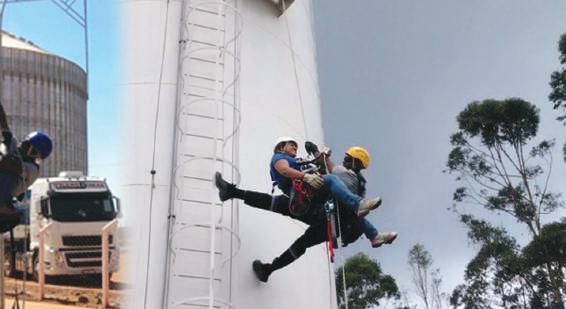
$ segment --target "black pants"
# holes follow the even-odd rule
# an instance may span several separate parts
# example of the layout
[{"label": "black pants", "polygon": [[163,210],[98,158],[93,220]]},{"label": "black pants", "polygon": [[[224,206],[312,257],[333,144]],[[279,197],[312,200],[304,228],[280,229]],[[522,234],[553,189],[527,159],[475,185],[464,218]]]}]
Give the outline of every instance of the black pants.
[{"label": "black pants", "polygon": [[[282,195],[272,196],[268,194],[252,191],[245,191],[243,201],[248,205],[257,208],[278,213],[282,215],[287,216],[305,223],[309,226],[301,236],[284,252],[271,263],[266,265],[269,273],[288,265],[305,253],[307,248],[314,246],[327,241],[327,221],[325,213],[323,209],[310,209],[308,213],[300,217],[293,216],[289,211],[289,197]],[[356,225],[357,219],[354,214],[345,207],[341,207],[340,212],[341,221],[344,217],[348,221],[352,221],[345,226],[355,226],[357,230],[354,240],[358,238],[362,233],[363,227]]]}]

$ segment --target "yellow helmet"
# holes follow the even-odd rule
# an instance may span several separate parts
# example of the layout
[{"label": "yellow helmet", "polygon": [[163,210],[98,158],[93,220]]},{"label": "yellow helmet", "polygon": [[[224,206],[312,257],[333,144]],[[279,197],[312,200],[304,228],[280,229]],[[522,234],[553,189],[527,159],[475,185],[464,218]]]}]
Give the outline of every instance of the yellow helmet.
[{"label": "yellow helmet", "polygon": [[347,154],[354,158],[359,160],[362,164],[363,168],[366,169],[369,165],[371,159],[369,153],[365,148],[357,146],[353,146],[355,147],[351,147],[346,151],[346,155]]}]

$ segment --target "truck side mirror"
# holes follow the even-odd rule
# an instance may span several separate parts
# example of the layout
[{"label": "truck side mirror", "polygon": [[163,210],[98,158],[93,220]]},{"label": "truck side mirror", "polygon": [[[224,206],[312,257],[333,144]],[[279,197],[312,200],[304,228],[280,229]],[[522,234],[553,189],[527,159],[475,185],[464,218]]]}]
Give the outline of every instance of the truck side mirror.
[{"label": "truck side mirror", "polygon": [[41,214],[46,218],[52,217],[51,216],[51,210],[50,206],[49,199],[45,198],[43,200],[42,198],[40,202],[41,208]]},{"label": "truck side mirror", "polygon": [[114,202],[115,208],[115,212],[117,213],[117,217],[120,218],[122,217],[121,209],[121,205],[120,200],[118,197],[114,196],[112,198]]}]

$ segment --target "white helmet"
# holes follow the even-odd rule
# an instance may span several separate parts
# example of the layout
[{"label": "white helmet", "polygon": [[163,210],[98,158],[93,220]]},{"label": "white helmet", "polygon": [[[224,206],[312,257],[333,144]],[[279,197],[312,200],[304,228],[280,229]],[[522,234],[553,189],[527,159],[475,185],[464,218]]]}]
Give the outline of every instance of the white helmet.
[{"label": "white helmet", "polygon": [[278,152],[279,151],[278,146],[281,143],[285,142],[285,143],[289,142],[293,142],[294,144],[298,146],[298,144],[296,140],[292,137],[287,136],[283,136],[283,137],[278,138],[274,146],[273,152],[274,154]]},{"label": "white helmet", "polygon": [[277,145],[283,142],[292,142],[298,145],[298,142],[292,137],[286,136],[282,136],[284,137],[279,137],[276,142],[275,145]]}]

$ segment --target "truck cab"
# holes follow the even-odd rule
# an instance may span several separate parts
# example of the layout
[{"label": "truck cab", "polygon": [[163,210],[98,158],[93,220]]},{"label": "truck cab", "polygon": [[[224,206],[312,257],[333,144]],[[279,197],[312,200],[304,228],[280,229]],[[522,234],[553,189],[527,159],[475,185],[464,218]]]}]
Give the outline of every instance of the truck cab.
[{"label": "truck cab", "polygon": [[[85,176],[80,172],[61,172],[58,177],[43,178],[37,179],[31,187],[30,208],[30,248],[33,252],[36,260],[40,244],[40,230],[49,225],[44,234],[44,259],[46,275],[73,275],[101,273],[102,259],[102,228],[117,217],[120,211],[119,200],[113,196],[105,180],[97,177]],[[118,271],[119,263],[119,250],[117,246],[116,230],[109,233],[109,257],[110,273]]]}]

